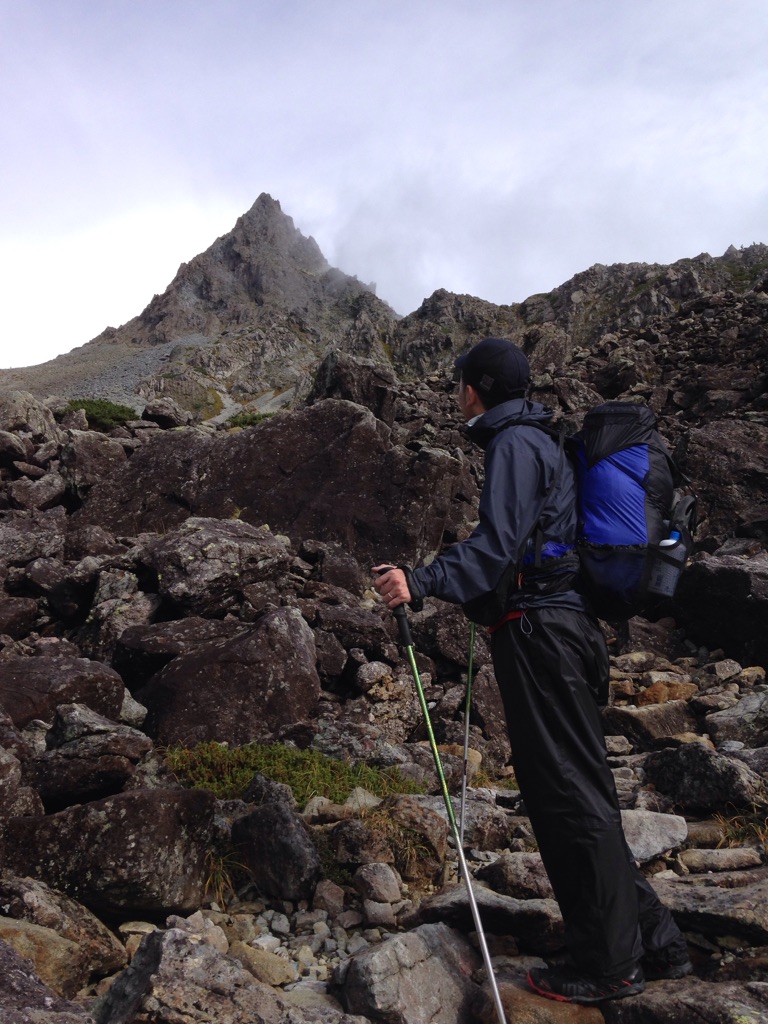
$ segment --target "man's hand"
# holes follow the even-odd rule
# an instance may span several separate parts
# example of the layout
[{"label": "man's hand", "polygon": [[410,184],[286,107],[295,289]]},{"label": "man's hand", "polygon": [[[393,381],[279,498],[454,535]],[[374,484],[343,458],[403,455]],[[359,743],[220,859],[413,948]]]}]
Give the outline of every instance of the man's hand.
[{"label": "man's hand", "polygon": [[383,574],[375,576],[374,587],[384,600],[388,608],[392,610],[402,604],[411,602],[412,596],[408,587],[405,574],[402,570],[386,564],[374,567],[373,572]]}]

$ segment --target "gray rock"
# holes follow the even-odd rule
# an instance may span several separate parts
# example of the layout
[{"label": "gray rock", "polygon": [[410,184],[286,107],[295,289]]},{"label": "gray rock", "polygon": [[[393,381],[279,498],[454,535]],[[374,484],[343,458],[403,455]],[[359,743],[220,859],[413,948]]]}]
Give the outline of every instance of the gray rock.
[{"label": "gray rock", "polygon": [[701,743],[689,743],[677,748],[668,748],[650,754],[645,763],[646,778],[656,789],[670,798],[682,811],[723,811],[729,806],[748,806],[761,803],[766,799],[765,786],[762,778],[741,762],[718,753]]},{"label": "gray rock", "polygon": [[105,476],[113,472],[120,473],[127,463],[127,456],[123,445],[117,440],[112,439],[97,431],[70,430],[61,451],[60,460],[61,474],[68,489],[80,499],[84,498],[92,486]]},{"label": "gray rock", "polygon": [[382,903],[394,903],[401,899],[400,883],[396,874],[389,864],[381,863],[370,863],[361,866],[354,874],[353,883],[359,894],[365,898]]},{"label": "gray rock", "polygon": [[49,472],[37,480],[19,479],[10,484],[8,491],[11,503],[14,508],[24,510],[49,510],[60,504],[66,492],[67,487],[66,480],[59,472]]},{"label": "gray rock", "polygon": [[56,811],[76,803],[86,803],[121,791],[134,775],[135,767],[152,748],[152,742],[146,735],[130,727],[112,722],[80,704],[68,704],[57,707],[52,729],[47,734],[47,751],[24,762],[23,781],[38,792],[48,812]]},{"label": "gray rock", "polygon": [[476,877],[488,885],[497,893],[517,899],[554,899],[552,888],[542,862],[540,854],[531,852],[514,852],[504,854],[492,863],[479,868],[476,873]]},{"label": "gray rock", "polygon": [[716,941],[721,936],[733,936],[746,945],[761,946],[768,944],[768,880],[762,878],[750,883],[749,872],[739,878],[742,884],[732,885],[733,875],[713,875],[701,882],[696,874],[677,881],[651,878],[651,882],[663,903],[670,909],[682,930],[697,932]]},{"label": "gray rock", "polygon": [[653,860],[665,853],[674,850],[683,844],[687,837],[688,831],[685,819],[679,815],[657,813],[649,810],[622,810],[621,814],[624,833],[633,856],[641,864]]},{"label": "gray rock", "polygon": [[30,393],[18,390],[0,394],[0,429],[7,432],[29,436],[32,441],[38,444],[50,440],[60,440],[61,433],[50,410]]},{"label": "gray rock", "polygon": [[23,566],[37,558],[45,557],[58,558],[63,557],[65,540],[66,514],[64,508],[56,508],[46,512],[0,511],[0,564],[7,566]]},{"label": "gray rock", "polygon": [[[675,618],[698,643],[721,647],[732,652],[741,664],[765,665],[768,660],[768,643],[764,626],[768,612],[768,552],[761,550],[749,558],[733,555],[717,556],[699,553],[681,580],[675,599]],[[762,456],[752,451],[754,427],[734,421],[719,421],[710,425],[707,432],[711,435],[725,428],[729,431],[738,431],[746,435],[734,441],[746,445],[742,450],[745,457],[764,460],[766,448],[762,443]],[[730,467],[738,467],[739,480],[745,480],[748,472],[743,462],[730,458]],[[740,500],[744,514],[752,501],[743,491]],[[732,524],[738,517],[730,519],[723,505],[717,505],[717,516],[726,516]],[[711,453],[706,451],[707,474],[717,473],[710,461]],[[728,487],[728,505],[739,487]],[[761,427],[763,437],[768,428]],[[765,515],[757,510],[757,518]],[[766,471],[764,463],[760,473]]]},{"label": "gray rock", "polygon": [[475,1021],[482,1002],[480,989],[471,980],[472,973],[479,965],[479,956],[463,937],[443,923],[423,925],[404,935],[398,935],[353,957],[339,995],[347,1010],[378,1020],[385,1020],[394,1024],[423,1024],[426,1020],[436,1024],[470,1024]]},{"label": "gray rock", "polygon": [[223,620],[211,620],[196,616],[189,616],[184,619],[145,625],[128,626],[116,641],[112,662],[113,667],[118,671],[130,690],[134,692],[179,654],[186,654],[207,643],[231,639],[248,631],[249,625],[231,619]]},{"label": "gray rock", "polygon": [[17,597],[10,597],[4,594],[0,594],[0,635],[7,635],[14,639],[20,639],[26,636],[32,629],[39,614],[37,602],[33,598]]},{"label": "gray rock", "polygon": [[[480,916],[485,930],[494,934],[514,936],[523,951],[538,954],[545,954],[561,947],[563,943],[563,926],[559,908],[554,899],[517,899],[502,895],[476,883],[473,889]],[[445,921],[468,933],[475,927],[465,885],[459,884],[423,901],[414,913],[417,920],[423,922]]]},{"label": "gray rock", "polygon": [[149,544],[142,557],[144,564],[157,573],[159,593],[176,607],[188,613],[217,616],[237,605],[245,588],[254,583],[272,580],[287,570],[291,557],[284,544],[267,530],[258,529],[239,519],[224,521],[193,517],[188,519],[175,531]]},{"label": "gray rock", "polygon": [[713,740],[718,746],[725,741],[732,740],[740,741],[750,747],[760,747],[768,744],[768,693],[751,693],[747,692],[733,707],[707,715],[706,720],[706,728]]}]

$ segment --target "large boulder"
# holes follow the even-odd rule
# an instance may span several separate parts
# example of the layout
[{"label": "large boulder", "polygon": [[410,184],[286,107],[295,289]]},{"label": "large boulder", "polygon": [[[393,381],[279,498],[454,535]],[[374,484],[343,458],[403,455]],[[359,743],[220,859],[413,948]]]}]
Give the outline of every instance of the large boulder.
[{"label": "large boulder", "polygon": [[160,916],[173,912],[189,912],[201,906],[206,878],[206,854],[211,844],[214,796],[205,790],[173,791],[165,789],[128,792],[83,805],[77,805],[43,818],[11,818],[6,827],[6,869],[20,876],[30,876],[68,894],[98,914],[110,916],[141,915]]},{"label": "large boulder", "polygon": [[709,422],[690,430],[686,455],[686,473],[696,481],[696,489],[706,515],[709,532],[727,536],[733,534],[737,528],[762,525],[763,530],[768,519],[768,502],[759,481],[764,481],[768,472],[768,427],[762,423],[735,418],[714,418]]},{"label": "large boulder", "polygon": [[313,536],[339,543],[362,559],[388,557],[396,561],[420,559],[437,551],[462,464],[444,451],[423,447],[416,451],[392,444],[391,430],[364,407],[345,401],[326,400],[289,415],[278,414],[243,432],[211,434],[194,430],[159,433],[132,455],[127,465],[93,486],[83,508],[76,515],[77,521],[97,524],[119,533],[173,528],[191,515],[224,519],[237,517],[258,527],[264,524],[297,540]]},{"label": "large boulder", "polygon": [[158,742],[165,744],[179,742],[187,744],[211,740],[238,745],[253,741],[270,742],[305,724],[315,714],[320,689],[312,631],[295,608],[281,608],[264,616],[251,630],[231,640],[201,646],[192,652],[180,655],[154,677],[136,696],[149,711],[145,724],[146,731]]}]

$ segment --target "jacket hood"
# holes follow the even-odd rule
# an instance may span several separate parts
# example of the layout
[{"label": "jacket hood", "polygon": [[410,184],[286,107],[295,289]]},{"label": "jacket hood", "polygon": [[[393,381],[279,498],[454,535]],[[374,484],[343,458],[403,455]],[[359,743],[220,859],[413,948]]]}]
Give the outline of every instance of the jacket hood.
[{"label": "jacket hood", "polygon": [[468,437],[484,450],[497,433],[511,425],[524,424],[538,424],[548,426],[554,414],[540,404],[526,399],[514,399],[498,405],[490,409],[467,427]]}]

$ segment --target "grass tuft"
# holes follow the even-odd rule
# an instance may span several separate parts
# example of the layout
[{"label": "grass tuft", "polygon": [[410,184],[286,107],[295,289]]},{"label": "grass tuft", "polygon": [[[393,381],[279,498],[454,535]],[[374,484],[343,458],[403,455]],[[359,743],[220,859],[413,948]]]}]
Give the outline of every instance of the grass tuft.
[{"label": "grass tuft", "polygon": [[165,753],[166,764],[182,784],[190,788],[205,788],[221,799],[241,799],[256,772],[290,787],[298,804],[303,807],[312,796],[324,796],[337,803],[343,803],[355,787],[361,787],[382,798],[396,794],[422,792],[421,788],[394,768],[381,769],[363,763],[352,764],[329,757],[313,749],[302,750],[277,744],[265,745],[254,743],[239,747],[229,747],[211,740],[189,748],[178,745],[168,748]]}]

